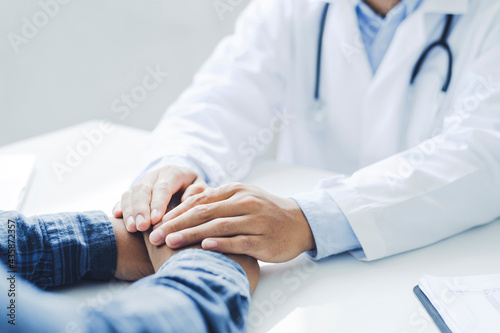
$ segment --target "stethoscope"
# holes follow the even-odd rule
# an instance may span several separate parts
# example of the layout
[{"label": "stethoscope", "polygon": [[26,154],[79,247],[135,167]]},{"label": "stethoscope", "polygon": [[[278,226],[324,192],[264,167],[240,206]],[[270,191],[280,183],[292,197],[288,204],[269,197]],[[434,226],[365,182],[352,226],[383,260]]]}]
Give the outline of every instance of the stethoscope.
[{"label": "stethoscope", "polygon": [[[447,14],[444,28],[440,38],[426,47],[418,59],[413,69],[410,81],[410,88],[412,88],[414,83],[424,64],[430,52],[435,48],[440,47],[444,49],[448,57],[448,66],[446,78],[436,101],[431,121],[433,124],[441,105],[442,101],[448,90],[452,79],[453,63],[453,57],[451,49],[448,42],[448,38],[450,33],[454,15]],[[316,62],[316,72],[314,94],[314,122],[318,125],[323,125],[327,117],[326,111],[323,107],[320,96],[322,50],[324,33],[327,15],[329,9],[330,3],[326,3],[323,8],[321,15]],[[413,102],[413,89],[410,89],[408,100],[409,105]],[[404,115],[406,126],[402,128],[407,128],[408,115]]]}]

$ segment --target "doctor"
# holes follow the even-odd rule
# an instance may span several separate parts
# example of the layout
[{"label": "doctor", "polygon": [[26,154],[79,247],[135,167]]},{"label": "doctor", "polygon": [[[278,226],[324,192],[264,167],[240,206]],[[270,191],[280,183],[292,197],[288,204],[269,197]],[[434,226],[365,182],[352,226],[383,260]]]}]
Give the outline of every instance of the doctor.
[{"label": "doctor", "polygon": [[[124,193],[120,205],[115,206],[115,216],[123,216],[130,232],[147,230],[152,223],[156,228],[150,235],[151,242],[177,248],[201,241],[203,248],[226,253],[246,254],[265,261],[279,262],[288,260],[307,250],[315,260],[346,251],[363,260],[374,260],[427,245],[475,226],[487,223],[500,216],[500,19],[500,3],[496,0],[337,0],[332,2],[305,0],[258,0],[252,2],[238,20],[235,34],[223,40],[195,77],[193,84],[170,108],[154,132],[151,163],[132,189]],[[312,193],[297,193],[293,198],[280,198],[248,185],[229,182],[247,174],[254,157],[278,136],[278,161],[331,170],[344,175],[323,180]],[[164,216],[167,206],[175,192],[181,195],[182,204]]]}]

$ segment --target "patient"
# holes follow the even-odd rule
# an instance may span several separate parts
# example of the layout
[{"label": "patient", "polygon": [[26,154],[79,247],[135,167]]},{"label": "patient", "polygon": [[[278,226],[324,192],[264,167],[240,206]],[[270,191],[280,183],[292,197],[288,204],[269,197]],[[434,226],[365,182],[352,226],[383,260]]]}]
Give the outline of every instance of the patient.
[{"label": "patient", "polygon": [[[0,212],[0,245],[1,251],[0,276],[1,303],[4,310],[0,324],[0,332],[211,332],[245,332],[245,320],[249,308],[250,294],[255,289],[259,275],[259,267],[255,259],[240,255],[222,255],[194,247],[175,252],[166,246],[161,247],[151,246],[148,239],[149,231],[142,234],[131,234],[127,232],[121,220],[109,219],[103,212],[65,213],[36,216],[27,218],[16,212]],[[94,309],[83,310],[73,300],[38,289],[71,284],[83,279],[96,280],[108,280],[114,277],[123,280],[138,281],[124,292],[114,297],[102,310]]]}]

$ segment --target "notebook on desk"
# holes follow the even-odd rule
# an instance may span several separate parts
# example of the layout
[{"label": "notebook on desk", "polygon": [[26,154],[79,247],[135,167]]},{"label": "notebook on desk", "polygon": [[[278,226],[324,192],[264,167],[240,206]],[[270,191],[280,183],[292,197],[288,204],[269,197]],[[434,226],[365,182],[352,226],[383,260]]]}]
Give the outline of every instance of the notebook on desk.
[{"label": "notebook on desk", "polygon": [[21,210],[25,195],[30,185],[34,170],[36,157],[32,154],[9,154],[7,155],[0,155],[0,210],[8,211],[9,210]]},{"label": "notebook on desk", "polygon": [[487,275],[462,277],[444,277],[424,276],[420,281],[419,285],[414,288],[414,292],[417,297],[440,331],[444,333],[495,332],[500,332],[500,274]]}]

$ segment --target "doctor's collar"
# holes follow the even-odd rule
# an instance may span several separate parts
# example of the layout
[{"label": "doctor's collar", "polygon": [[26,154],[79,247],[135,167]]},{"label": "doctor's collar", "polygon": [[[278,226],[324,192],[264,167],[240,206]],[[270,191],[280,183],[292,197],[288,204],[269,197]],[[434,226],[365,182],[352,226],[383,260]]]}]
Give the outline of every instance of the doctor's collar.
[{"label": "doctor's collar", "polygon": [[[458,15],[467,13],[469,6],[469,0],[424,0],[420,6],[416,11],[422,11],[426,13],[447,14],[451,14]],[[356,6],[360,0],[309,0],[309,2],[324,3],[331,3],[334,7],[336,2],[346,2]]]}]

